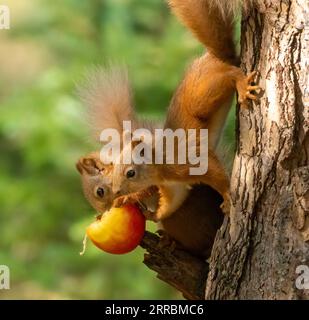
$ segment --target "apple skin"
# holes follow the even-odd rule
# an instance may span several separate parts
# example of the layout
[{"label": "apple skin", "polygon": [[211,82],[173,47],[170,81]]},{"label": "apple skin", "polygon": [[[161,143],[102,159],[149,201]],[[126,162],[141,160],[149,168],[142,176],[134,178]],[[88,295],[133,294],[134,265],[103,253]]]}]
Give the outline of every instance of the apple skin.
[{"label": "apple skin", "polygon": [[87,228],[86,232],[88,236],[95,245],[102,250],[108,253],[115,254],[124,254],[132,251],[140,244],[145,232],[145,225],[146,223],[145,218],[140,209],[136,206],[132,204],[128,204],[120,208],[113,208],[102,215],[101,219],[94,222]]}]

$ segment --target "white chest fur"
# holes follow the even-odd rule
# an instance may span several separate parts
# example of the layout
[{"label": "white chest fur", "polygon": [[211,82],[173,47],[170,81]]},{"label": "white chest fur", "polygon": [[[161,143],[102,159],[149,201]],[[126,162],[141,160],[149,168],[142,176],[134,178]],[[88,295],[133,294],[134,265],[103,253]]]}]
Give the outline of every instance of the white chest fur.
[{"label": "white chest fur", "polygon": [[159,206],[157,214],[161,218],[166,218],[172,214],[181,206],[188,196],[191,188],[188,184],[176,182],[168,182],[160,186],[159,190],[160,194]]}]

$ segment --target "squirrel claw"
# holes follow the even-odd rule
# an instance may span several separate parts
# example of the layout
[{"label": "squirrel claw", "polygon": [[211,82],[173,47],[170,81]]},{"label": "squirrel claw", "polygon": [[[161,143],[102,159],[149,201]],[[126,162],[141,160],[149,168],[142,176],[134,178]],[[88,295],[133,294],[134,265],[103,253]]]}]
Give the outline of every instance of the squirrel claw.
[{"label": "squirrel claw", "polygon": [[258,72],[256,71],[254,71],[250,73],[246,78],[247,82],[249,83],[253,81]]},{"label": "squirrel claw", "polygon": [[247,106],[248,99],[249,100],[258,100],[258,98],[255,92],[261,90],[261,87],[257,85],[253,85],[251,84],[254,80],[255,76],[257,75],[257,71],[253,71],[247,76],[237,82],[236,87],[237,85],[238,97],[238,101],[241,105],[246,106]]}]

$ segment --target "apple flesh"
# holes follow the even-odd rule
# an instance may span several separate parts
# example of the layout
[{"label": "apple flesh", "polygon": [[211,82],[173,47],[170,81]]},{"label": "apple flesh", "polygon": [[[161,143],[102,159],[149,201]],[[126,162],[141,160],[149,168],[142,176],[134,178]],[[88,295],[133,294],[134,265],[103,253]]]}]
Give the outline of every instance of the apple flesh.
[{"label": "apple flesh", "polygon": [[88,236],[95,245],[102,250],[108,253],[115,254],[124,254],[132,251],[140,244],[145,232],[145,218],[140,209],[136,206],[132,204],[128,204],[120,208],[113,208],[103,214],[101,218],[93,223],[88,227],[86,232]]}]

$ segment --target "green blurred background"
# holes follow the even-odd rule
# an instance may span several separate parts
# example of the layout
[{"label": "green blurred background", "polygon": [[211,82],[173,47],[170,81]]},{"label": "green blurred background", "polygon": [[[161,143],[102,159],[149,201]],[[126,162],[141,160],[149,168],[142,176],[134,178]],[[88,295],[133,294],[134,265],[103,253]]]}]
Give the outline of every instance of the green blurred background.
[{"label": "green blurred background", "polygon": [[[96,249],[89,243],[87,252],[82,258],[79,254],[86,226],[93,220],[94,213],[83,197],[75,163],[78,158],[94,148],[82,116],[83,107],[75,94],[75,85],[83,76],[89,67],[111,61],[124,63],[128,65],[135,93],[136,106],[139,112],[149,117],[163,118],[168,103],[189,62],[203,52],[203,48],[171,15],[163,0],[53,0],[9,0],[0,3],[9,5],[11,12],[11,30],[0,30],[0,214],[0,264],[8,265],[11,270],[11,291],[0,290],[0,298],[48,299],[159,299],[182,298],[178,293],[157,279],[154,273],[142,265],[143,253],[141,249],[124,256],[114,256],[105,254]],[[227,145],[232,145],[234,120],[230,119],[224,138]]]}]

